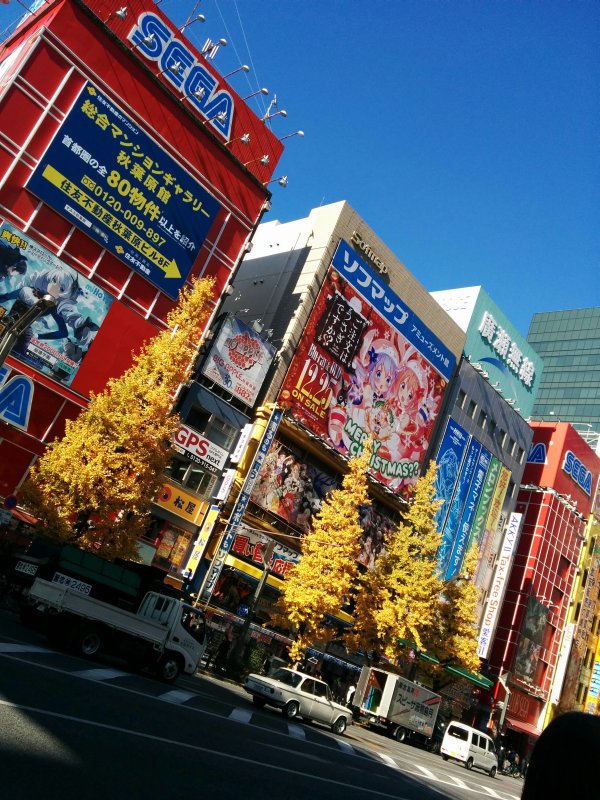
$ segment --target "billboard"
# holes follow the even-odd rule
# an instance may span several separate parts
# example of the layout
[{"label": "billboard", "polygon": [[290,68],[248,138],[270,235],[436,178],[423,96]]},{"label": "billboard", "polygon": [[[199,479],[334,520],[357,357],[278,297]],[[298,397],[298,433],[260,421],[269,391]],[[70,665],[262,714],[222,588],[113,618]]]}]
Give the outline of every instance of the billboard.
[{"label": "billboard", "polygon": [[406,494],[417,479],[441,405],[442,397],[455,365],[455,357],[350,247],[343,239],[339,244],[285,378],[278,401],[310,430],[328,442],[343,455],[351,457],[362,452],[364,441],[371,436],[373,441],[371,472],[376,479],[394,492]]},{"label": "billboard", "polygon": [[[313,518],[318,512],[328,493],[339,485],[336,479],[280,441],[275,441],[259,473],[250,498],[258,506],[306,532],[310,527]],[[384,513],[377,502],[359,507],[359,522],[363,531],[358,562],[368,568],[373,567],[376,559],[383,551],[387,537],[395,527],[395,523]]]},{"label": "billboard", "polygon": [[513,675],[529,682],[533,682],[540,657],[549,610],[547,606],[543,605],[535,596],[531,595],[528,599],[526,611],[521,631],[521,635],[515,657],[513,668]]},{"label": "billboard", "polygon": [[469,436],[468,432],[449,417],[444,435],[437,454],[436,460],[438,467],[436,478],[436,499],[441,500],[442,504],[436,512],[435,520],[438,530],[442,530],[447,516],[458,479]]},{"label": "billboard", "polygon": [[5,312],[2,321],[6,324],[17,320],[44,295],[51,295],[56,305],[37,319],[20,338],[10,354],[66,386],[71,384],[83,360],[107,315],[113,299],[108,293],[67,265],[29,236],[7,222],[0,223],[0,306]]},{"label": "billboard", "polygon": [[146,278],[172,299],[177,298],[220,207],[213,197],[104,94],[88,81],[84,86],[78,98],[27,183],[27,188],[131,268]]},{"label": "billboard", "polygon": [[487,293],[480,287],[468,287],[430,293],[467,334],[464,351],[470,362],[480,364],[488,379],[506,399],[514,401],[513,406],[523,418],[530,417],[543,369],[543,362],[532,346],[525,340]]},{"label": "billboard", "polygon": [[276,351],[274,347],[250,327],[235,317],[228,315],[224,320],[201,371],[204,376],[218,385],[250,407],[254,405]]}]

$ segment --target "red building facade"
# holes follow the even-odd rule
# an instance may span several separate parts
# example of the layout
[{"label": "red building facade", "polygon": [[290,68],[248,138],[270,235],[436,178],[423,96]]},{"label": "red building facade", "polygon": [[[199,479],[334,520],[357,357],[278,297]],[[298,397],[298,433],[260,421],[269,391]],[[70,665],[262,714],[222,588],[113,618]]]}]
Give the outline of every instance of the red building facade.
[{"label": "red building facade", "polygon": [[557,666],[561,653],[568,645],[569,628],[567,624],[573,586],[596,481],[600,470],[600,460],[569,423],[541,423],[531,423],[534,436],[517,501],[516,512],[523,515],[520,537],[489,661],[491,672],[502,678],[502,683],[508,686],[508,693],[498,686],[497,699],[507,703],[505,721],[509,730],[534,737],[539,734],[547,704],[556,690]]},{"label": "red building facade", "polygon": [[110,377],[119,375],[131,364],[132,352],[162,327],[181,287],[193,276],[212,275],[216,280],[215,308],[237,267],[271,196],[265,187],[282,152],[282,144],[159,9],[150,0],[132,0],[124,10],[101,0],[56,0],[27,18],[0,48],[0,255],[18,265],[0,272],[0,303],[10,315],[12,305],[48,291],[49,281],[66,274],[72,294],[60,302],[54,319],[46,318],[19,351],[14,350],[0,369],[0,498],[17,492],[33,462],[88,403],[90,392],[100,392]]}]

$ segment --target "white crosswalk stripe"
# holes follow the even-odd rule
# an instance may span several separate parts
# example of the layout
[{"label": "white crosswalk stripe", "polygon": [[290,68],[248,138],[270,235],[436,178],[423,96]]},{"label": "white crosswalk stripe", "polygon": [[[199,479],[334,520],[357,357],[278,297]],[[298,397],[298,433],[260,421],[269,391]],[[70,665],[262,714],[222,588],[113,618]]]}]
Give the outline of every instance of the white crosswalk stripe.
[{"label": "white crosswalk stripe", "polygon": [[238,707],[233,708],[229,715],[229,719],[245,724],[249,723],[252,717],[253,712],[249,709]]},{"label": "white crosswalk stripe", "polygon": [[0,644],[0,652],[6,653],[33,652],[45,652],[49,653],[52,652],[50,649],[36,646],[31,644],[17,644],[2,642]]},{"label": "white crosswalk stripe", "polygon": [[457,786],[464,789],[468,789],[469,787],[464,781],[449,774],[445,776],[446,778]]},{"label": "white crosswalk stripe", "polygon": [[96,681],[104,681],[119,677],[129,677],[131,673],[109,668],[93,668],[74,672],[73,674],[78,677]]},{"label": "white crosswalk stripe", "polygon": [[391,757],[384,753],[378,752],[377,754],[382,760],[387,765],[396,769],[399,769],[399,767],[396,763]]},{"label": "white crosswalk stripe", "polygon": [[158,696],[158,699],[173,703],[180,704],[187,702],[190,699],[195,697],[196,695],[190,692],[179,690],[172,690]]},{"label": "white crosswalk stripe", "polygon": [[301,726],[290,723],[288,723],[288,731],[291,736],[298,739],[305,739],[306,735],[305,731]]},{"label": "white crosswalk stripe", "polygon": [[434,773],[430,770],[423,766],[418,764],[413,765],[418,769],[427,777],[431,779],[435,778],[436,777]]}]

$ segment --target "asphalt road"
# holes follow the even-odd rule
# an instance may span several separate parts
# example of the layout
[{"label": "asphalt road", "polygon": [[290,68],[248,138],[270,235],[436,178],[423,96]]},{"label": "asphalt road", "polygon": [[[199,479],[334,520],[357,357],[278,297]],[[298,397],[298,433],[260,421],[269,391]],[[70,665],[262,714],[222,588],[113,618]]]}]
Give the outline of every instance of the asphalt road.
[{"label": "asphalt road", "polygon": [[283,800],[383,798],[398,800],[463,800],[480,797],[518,800],[522,782],[506,777],[491,779],[483,773],[469,772],[422,750],[398,743],[356,725],[340,738],[321,726],[287,722],[277,710],[257,710],[241,688],[207,676],[182,677],[171,687],[145,676],[130,674],[113,662],[93,662],[52,650],[41,636],[19,624],[14,616],[0,612],[0,784],[3,796],[23,800],[77,797],[86,800],[126,800],[184,797],[255,800],[277,796]]}]

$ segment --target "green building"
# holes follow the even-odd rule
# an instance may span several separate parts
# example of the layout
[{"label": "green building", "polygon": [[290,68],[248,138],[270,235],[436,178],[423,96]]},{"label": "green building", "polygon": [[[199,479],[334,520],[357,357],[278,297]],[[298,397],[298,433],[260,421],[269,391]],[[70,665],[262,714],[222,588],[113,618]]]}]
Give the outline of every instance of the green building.
[{"label": "green building", "polygon": [[531,321],[527,340],[543,359],[544,367],[531,414],[534,419],[569,421],[594,449],[598,449],[600,437],[600,306],[573,310],[535,313]]}]

